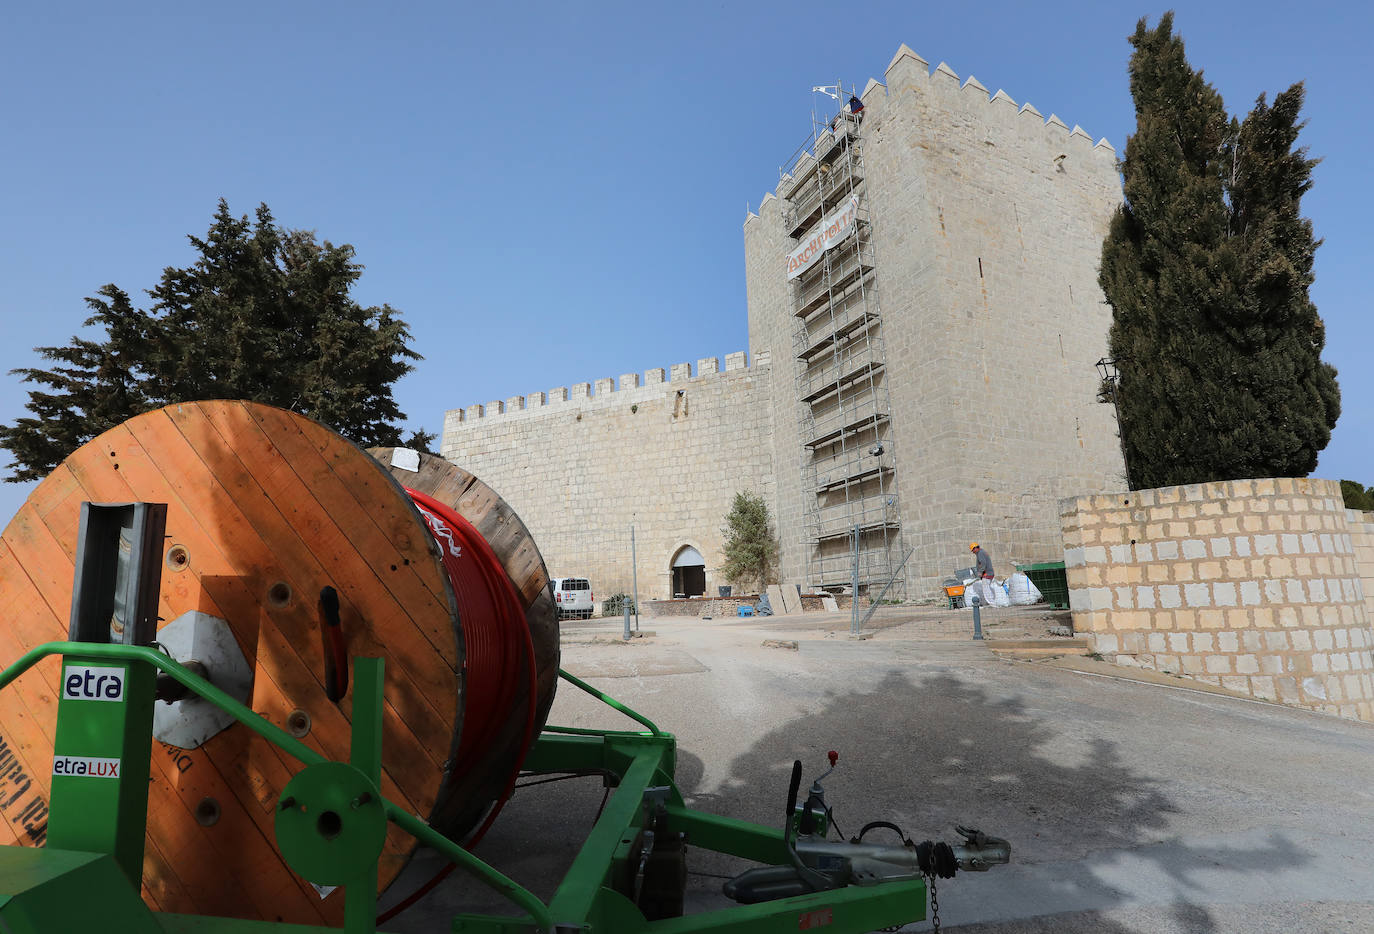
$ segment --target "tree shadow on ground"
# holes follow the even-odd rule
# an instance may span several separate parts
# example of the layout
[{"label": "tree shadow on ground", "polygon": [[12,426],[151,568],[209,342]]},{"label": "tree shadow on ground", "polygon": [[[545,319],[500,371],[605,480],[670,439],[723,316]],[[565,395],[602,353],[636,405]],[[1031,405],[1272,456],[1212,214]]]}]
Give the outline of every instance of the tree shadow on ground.
[{"label": "tree shadow on ground", "polygon": [[870,819],[891,819],[913,836],[948,835],[957,822],[1000,835],[998,828],[1029,823],[1037,828],[1033,838],[1014,842],[1019,860],[1033,854],[1038,861],[1093,847],[1111,847],[1162,839],[1173,807],[1158,780],[1131,773],[1122,763],[1113,743],[1098,739],[1075,751],[1071,763],[1038,752],[1056,737],[1053,727],[1028,714],[1018,700],[997,698],[944,672],[914,683],[901,673],[890,672],[870,691],[836,695],[824,709],[779,727],[732,763],[732,775],[716,792],[692,794],[697,805],[736,818],[781,813],[793,759],[803,760],[806,783],[826,768],[825,751],[840,751],[840,766],[826,782],[828,798],[846,833]]},{"label": "tree shadow on ground", "polygon": [[[1195,846],[1180,841],[1168,822],[1179,812],[1160,779],[1130,769],[1113,741],[1097,738],[1074,745],[1055,721],[1031,713],[1019,699],[998,696],[949,672],[915,673],[892,671],[867,690],[830,694],[823,707],[779,725],[729,764],[729,776],[707,787],[705,763],[688,749],[679,749],[676,781],[688,804],[706,812],[781,827],[793,759],[804,761],[804,789],[827,767],[826,750],[840,751],[840,766],[824,783],[840,829],[851,836],[868,820],[891,820],[914,839],[955,839],[954,825],[973,826],[1011,841],[1013,865],[983,874],[963,873],[940,885],[947,930],[961,934],[1035,934],[1064,931],[1139,934],[1160,930],[1213,934],[1219,929],[1207,907],[1208,891],[1192,877],[1203,871],[1259,872],[1307,864],[1311,856],[1277,835],[1250,849]],[[477,852],[545,900],[554,892],[592,825],[604,792],[599,778],[580,778],[519,792]],[[470,879],[454,877],[425,906],[386,927],[394,932],[426,932],[458,910],[509,914],[510,908]],[[749,864],[689,846],[688,912],[728,907],[720,884]],[[1147,927],[1124,923],[1108,915],[1140,901],[1114,881],[1145,873],[1157,880],[1161,903]],[[436,867],[418,858],[414,873],[395,887],[404,893]],[[905,929],[929,930],[929,921]]]},{"label": "tree shadow on ground", "polygon": [[[1124,903],[1129,897],[1090,861],[1096,852],[1111,863],[1124,851],[1175,893],[1174,904],[1160,909],[1179,929],[1204,934],[1215,929],[1208,911],[1195,902],[1206,901],[1206,892],[1189,878],[1197,870],[1258,871],[1305,864],[1311,857],[1278,836],[1251,850],[1190,847],[1169,830],[1169,816],[1178,813],[1160,779],[1133,771],[1124,762],[1115,743],[1099,737],[1073,747],[1051,721],[1030,714],[1018,699],[1000,697],[945,672],[924,676],[891,671],[870,690],[832,695],[825,708],[776,728],[731,764],[731,776],[710,791],[680,782],[690,804],[712,813],[781,825],[793,759],[804,761],[803,791],[827,767],[826,750],[840,751],[839,767],[824,783],[840,829],[849,836],[870,820],[891,820],[912,838],[957,840],[953,827],[959,823],[1011,840],[1015,865],[1054,864],[1053,882],[1039,891],[1024,892],[1023,904],[1038,905],[1043,894],[1046,912],[1100,910]],[[1059,930],[1051,927],[1005,927],[1008,919],[1040,912],[990,905],[1001,881],[997,868],[986,874],[963,873],[944,884],[945,902],[1002,923],[959,926],[961,932]],[[717,877],[740,871],[738,860],[693,850],[689,885],[701,903],[720,886]],[[1078,930],[1122,934],[1137,931],[1099,915]]]}]

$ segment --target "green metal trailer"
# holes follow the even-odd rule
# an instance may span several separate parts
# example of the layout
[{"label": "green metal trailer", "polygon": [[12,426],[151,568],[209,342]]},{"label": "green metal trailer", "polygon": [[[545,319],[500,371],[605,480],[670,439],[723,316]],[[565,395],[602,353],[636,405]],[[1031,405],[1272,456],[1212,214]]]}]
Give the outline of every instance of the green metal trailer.
[{"label": "green metal trailer", "polygon": [[[151,646],[152,635],[125,634],[121,643],[111,643],[108,623],[85,630],[73,624],[72,640],[36,646],[0,673],[0,691],[8,688],[44,657],[63,657],[46,846],[0,846],[0,929],[11,934],[53,934],[93,930],[134,934],[308,934],[324,927],[153,912],[140,898],[147,813],[153,703],[167,691],[190,690],[302,764],[274,803],[276,844],[292,869],[314,884],[344,886],[344,932],[362,934],[377,932],[377,878],[388,823],[395,824],[515,904],[517,916],[458,915],[449,930],[473,934],[608,932],[627,934],[687,934],[691,932],[865,932],[924,919],[929,885],[962,869],[980,871],[1010,860],[1007,842],[963,827],[959,842],[875,844],[862,839],[869,829],[897,827],[876,821],[851,840],[834,839],[821,775],[800,799],[802,764],[796,761],[778,827],[768,827],[716,816],[686,806],[675,782],[675,737],[585,682],[559,671],[564,682],[597,697],[635,721],[636,729],[618,731],[546,727],[524,762],[525,774],[601,773],[613,791],[565,877],[547,903],[382,795],[380,788],[383,735],[383,660],[354,658],[350,761],[331,762],[200,675]],[[683,916],[688,846],[758,862],[723,887],[736,906]],[[156,606],[157,573],[141,581],[122,551],[92,561],[106,587],[127,587],[126,605]],[[108,607],[109,594],[91,596],[78,586],[73,596],[75,621],[85,600]]]}]

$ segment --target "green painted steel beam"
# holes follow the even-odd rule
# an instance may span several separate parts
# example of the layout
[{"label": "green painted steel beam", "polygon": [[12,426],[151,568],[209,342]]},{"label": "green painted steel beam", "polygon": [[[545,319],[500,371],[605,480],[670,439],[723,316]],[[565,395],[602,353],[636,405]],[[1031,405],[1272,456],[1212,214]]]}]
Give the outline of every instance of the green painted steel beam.
[{"label": "green painted steel beam", "polygon": [[782,829],[767,828],[747,822],[697,811],[680,805],[670,805],[667,809],[669,830],[686,833],[692,846],[772,865],[786,864],[790,861]]},{"label": "green painted steel beam", "polygon": [[388,819],[416,838],[421,843],[434,849],[493,890],[526,911],[528,915],[541,930],[552,929],[552,917],[547,906],[533,894],[432,828],[421,820],[398,807],[390,801],[385,801]]},{"label": "green painted steel beam", "polygon": [[52,934],[56,932],[105,931],[132,934],[157,930],[157,921],[112,855],[44,847],[0,846],[0,930],[10,934]]},{"label": "green painted steel beam", "polygon": [[557,772],[571,772],[598,771],[607,769],[605,737],[599,734],[555,735],[545,733],[540,735],[532,746],[521,767],[524,772],[542,774]]},{"label": "green painted steel beam", "polygon": [[[381,798],[380,790],[382,769],[384,662],[381,658],[354,658],[353,663],[353,704],[351,714],[350,765],[359,770],[378,790],[377,797]],[[350,934],[374,934],[376,927],[377,905],[378,862],[385,837],[385,825],[382,825],[382,837],[376,852],[353,880],[345,885],[345,930]]]},{"label": "green painted steel beam", "polygon": [[670,781],[676,765],[676,739],[671,733],[654,734],[601,731],[563,735],[545,732],[537,739],[522,764],[522,771],[535,774],[588,771],[601,771],[609,774],[613,785],[619,783],[626,771],[645,748],[652,747],[660,750],[660,767]]},{"label": "green painted steel beam", "polygon": [[111,854],[134,885],[141,883],[146,830],[155,676],[153,668],[139,660],[110,660],[85,652],[67,655],[62,664],[50,794],[47,845],[58,849]]},{"label": "green painted steel beam", "polygon": [[560,668],[557,675],[583,691],[597,698],[607,705],[619,711],[628,717],[646,726],[652,734],[659,735],[662,731],[651,721],[628,706],[613,698],[586,682],[581,680]]},{"label": "green painted steel beam", "polygon": [[644,794],[660,773],[661,760],[666,748],[663,743],[651,742],[643,746],[634,760],[624,772],[620,787],[614,792],[549,904],[550,915],[561,923],[590,918],[600,890],[613,871],[613,859],[642,829],[645,818]]}]

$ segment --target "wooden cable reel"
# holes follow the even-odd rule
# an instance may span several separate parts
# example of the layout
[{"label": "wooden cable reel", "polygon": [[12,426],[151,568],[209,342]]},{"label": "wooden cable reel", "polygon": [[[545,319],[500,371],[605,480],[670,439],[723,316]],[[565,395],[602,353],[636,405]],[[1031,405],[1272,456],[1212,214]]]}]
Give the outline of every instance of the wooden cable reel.
[{"label": "wooden cable reel", "polygon": [[[552,703],[558,668],[558,623],[543,561],[528,531],[500,497],[471,475],[439,458],[384,448],[367,453],[312,420],[280,409],[232,400],[178,404],[131,419],[80,448],[36,488],[0,537],[0,664],[37,645],[66,638],[80,502],[166,502],[168,506],[159,631],[195,612],[225,622],[252,672],[250,707],[332,759],[348,760],[351,693],[332,703],[327,694],[320,596],[334,587],[346,655],[385,658],[383,793],[460,842],[496,813]],[[143,895],[156,910],[334,925],[342,919],[342,894],[324,895],[289,870],[275,846],[271,822],[280,791],[301,765],[245,728],[234,724],[193,749],[153,742]],[[0,694],[0,843],[43,843],[60,662],[51,657]],[[434,512],[466,523],[474,550],[484,550],[511,603],[520,653],[507,630],[504,663],[492,666],[492,622],[476,618],[484,604],[471,579],[449,572],[431,528]],[[380,864],[379,891],[396,879],[416,844],[393,826]],[[422,515],[403,486],[429,499],[433,510]],[[482,738],[481,749],[464,742],[465,729]]]}]

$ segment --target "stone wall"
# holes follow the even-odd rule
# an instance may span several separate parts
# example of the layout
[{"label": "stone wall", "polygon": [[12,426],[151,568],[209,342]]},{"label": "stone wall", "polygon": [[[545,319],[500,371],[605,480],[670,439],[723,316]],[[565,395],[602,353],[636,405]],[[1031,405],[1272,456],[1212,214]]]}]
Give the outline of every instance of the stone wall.
[{"label": "stone wall", "polygon": [[1374,515],[1344,510],[1338,483],[1319,479],[1267,479],[1221,482],[1068,499],[1061,506],[1065,557],[1075,629],[1088,637],[1093,650],[1118,662],[1191,677],[1259,698],[1369,721],[1374,720],[1374,633],[1368,594],[1374,591]]},{"label": "stone wall", "polygon": [[1351,534],[1357,571],[1363,585],[1365,605],[1370,619],[1374,623],[1374,512],[1363,512],[1352,510],[1345,510],[1345,518]]},{"label": "stone wall", "polygon": [[757,595],[744,595],[727,598],[714,598],[702,597],[689,599],[652,600],[644,602],[641,615],[645,618],[683,617],[698,618],[705,616],[716,619],[738,618],[740,606],[754,606],[758,599]]},{"label": "stone wall", "polygon": [[798,426],[802,408],[794,389],[800,365],[792,350],[792,330],[796,322],[791,313],[791,288],[782,272],[786,254],[794,247],[781,229],[779,201],[771,192],[765,196],[758,210],[772,222],[762,223],[752,213],[745,219],[744,232],[749,348],[756,358],[766,353],[772,361],[774,393],[767,403],[776,433],[770,440],[776,473],[775,500],[770,505],[778,524],[780,549],[779,564],[781,580],[801,583],[806,580],[807,554],[802,543],[805,536],[801,470],[801,453]]},{"label": "stone wall", "polygon": [[716,357],[689,363],[637,373],[583,383],[446,412],[440,454],[478,476],[504,498],[531,530],[552,577],[588,576],[599,603],[616,592],[632,592],[630,526],[635,525],[640,599],[671,598],[671,561],[684,546],[696,547],[706,561],[707,594],[716,594],[716,567],[722,562],[720,528],[736,491],[750,490],[775,503],[774,466],[771,453],[771,372],[766,355],[756,358],[751,368],[744,352],[728,355],[723,372]]}]

